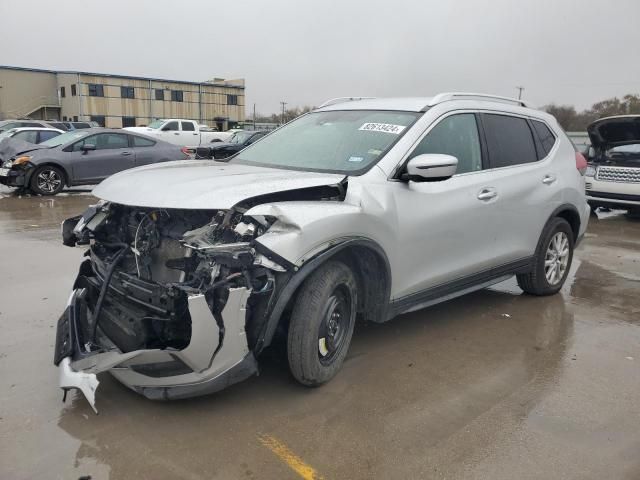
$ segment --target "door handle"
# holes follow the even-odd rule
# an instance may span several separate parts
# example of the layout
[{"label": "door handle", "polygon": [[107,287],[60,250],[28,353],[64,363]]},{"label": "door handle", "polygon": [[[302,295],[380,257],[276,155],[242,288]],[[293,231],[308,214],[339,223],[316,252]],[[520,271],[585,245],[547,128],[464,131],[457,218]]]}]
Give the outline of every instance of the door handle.
[{"label": "door handle", "polygon": [[480,201],[481,200],[485,201],[497,197],[497,192],[495,189],[489,188],[484,188],[478,193],[477,197]]},{"label": "door handle", "polygon": [[556,177],[553,175],[548,175],[545,175],[542,181],[545,185],[549,185],[553,184],[556,180]]},{"label": "door handle", "polygon": [[179,135],[179,132],[174,132],[174,135]]},{"label": "door handle", "polygon": [[193,135],[198,135],[198,133],[194,132]]},{"label": "door handle", "polygon": [[125,152],[121,152],[121,155],[124,156],[128,156],[132,155],[132,152],[126,151]]}]

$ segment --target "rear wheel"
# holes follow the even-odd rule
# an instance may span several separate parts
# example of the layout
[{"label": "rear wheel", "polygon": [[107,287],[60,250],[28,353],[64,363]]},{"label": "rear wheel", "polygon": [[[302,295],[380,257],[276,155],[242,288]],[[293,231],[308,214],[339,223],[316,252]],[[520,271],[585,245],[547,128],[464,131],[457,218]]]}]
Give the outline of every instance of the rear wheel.
[{"label": "rear wheel", "polygon": [[54,195],[60,192],[64,187],[64,175],[61,169],[57,167],[48,165],[46,166],[38,167],[31,177],[30,184],[30,189],[35,193],[43,195]]},{"label": "rear wheel", "polygon": [[565,282],[572,262],[574,243],[573,232],[568,222],[562,218],[555,218],[547,224],[541,236],[534,259],[534,266],[531,272],[517,275],[518,286],[527,293],[535,295],[550,295],[559,291]]},{"label": "rear wheel", "polygon": [[290,321],[287,346],[290,370],[297,381],[308,386],[318,386],[330,380],[339,371],[346,356],[351,340],[355,323],[357,299],[356,281],[350,269],[339,261],[329,261],[312,274],[303,284],[296,298]]}]

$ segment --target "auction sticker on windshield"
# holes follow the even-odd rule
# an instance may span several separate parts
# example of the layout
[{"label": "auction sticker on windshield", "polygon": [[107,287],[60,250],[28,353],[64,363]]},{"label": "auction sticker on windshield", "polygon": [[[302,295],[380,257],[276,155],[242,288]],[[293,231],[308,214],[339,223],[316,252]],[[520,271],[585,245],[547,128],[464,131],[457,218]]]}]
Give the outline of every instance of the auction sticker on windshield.
[{"label": "auction sticker on windshield", "polygon": [[388,124],[384,123],[365,123],[358,129],[364,131],[372,131],[388,133],[399,135],[406,127],[401,125]]}]

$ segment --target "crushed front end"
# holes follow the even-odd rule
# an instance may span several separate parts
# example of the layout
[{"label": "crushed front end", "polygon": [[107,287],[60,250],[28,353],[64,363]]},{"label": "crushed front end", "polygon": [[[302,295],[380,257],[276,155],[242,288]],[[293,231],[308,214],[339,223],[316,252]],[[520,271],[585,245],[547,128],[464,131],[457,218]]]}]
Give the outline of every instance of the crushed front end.
[{"label": "crushed front end", "polygon": [[108,371],[126,386],[151,399],[178,399],[214,392],[257,373],[256,348],[278,288],[289,277],[288,267],[264,251],[254,240],[268,230],[274,219],[263,217],[246,218],[240,209],[220,210],[189,210],[141,208],[109,203],[101,203],[88,209],[83,215],[63,221],[63,244],[89,245],[66,309],[58,322],[54,363],[60,367],[60,386],[66,391],[73,388],[82,391],[95,410],[94,396],[98,383],[95,374]]}]

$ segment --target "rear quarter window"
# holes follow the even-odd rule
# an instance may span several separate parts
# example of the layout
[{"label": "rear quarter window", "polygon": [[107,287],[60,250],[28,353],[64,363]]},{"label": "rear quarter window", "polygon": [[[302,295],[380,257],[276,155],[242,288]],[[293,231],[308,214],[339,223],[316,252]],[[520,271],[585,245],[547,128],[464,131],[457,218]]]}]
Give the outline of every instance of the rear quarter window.
[{"label": "rear quarter window", "polygon": [[531,122],[542,147],[543,155],[540,155],[541,158],[547,156],[555,144],[556,138],[552,131],[542,122],[535,120],[531,120]]},{"label": "rear quarter window", "polygon": [[536,162],[538,159],[532,132],[526,119],[519,117],[497,114],[482,114],[482,121],[486,138],[490,169]]},{"label": "rear quarter window", "polygon": [[155,145],[155,141],[141,137],[136,136],[132,136],[133,140],[133,146],[136,147],[148,147],[153,146]]}]

